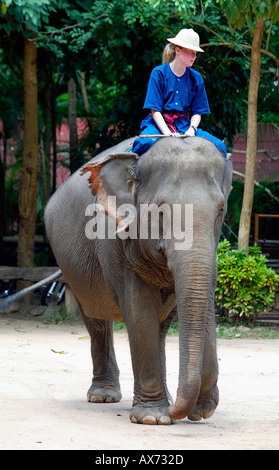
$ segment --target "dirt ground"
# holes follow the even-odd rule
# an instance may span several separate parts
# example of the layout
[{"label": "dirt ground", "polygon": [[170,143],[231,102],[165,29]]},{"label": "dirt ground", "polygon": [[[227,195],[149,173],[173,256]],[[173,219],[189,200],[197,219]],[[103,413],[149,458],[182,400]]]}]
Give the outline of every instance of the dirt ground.
[{"label": "dirt ground", "polygon": [[[76,321],[71,324],[45,324],[37,318],[0,314],[0,371],[1,397],[0,420],[0,450],[85,450],[106,451],[142,450],[146,451],[159,450],[169,451],[174,450],[270,450],[279,449],[279,339],[255,339],[248,338],[218,339],[218,354],[220,369],[219,387],[220,391],[220,403],[214,415],[210,419],[194,423],[184,419],[170,426],[146,426],[129,423],[129,413],[132,399],[133,379],[127,335],[125,330],[115,332],[115,347],[121,375],[122,399],[118,404],[91,404],[86,401],[86,393],[91,381],[91,370],[90,343],[86,329],[81,321]],[[167,362],[168,386],[174,398],[176,394],[178,362],[178,337],[167,336]]]}]

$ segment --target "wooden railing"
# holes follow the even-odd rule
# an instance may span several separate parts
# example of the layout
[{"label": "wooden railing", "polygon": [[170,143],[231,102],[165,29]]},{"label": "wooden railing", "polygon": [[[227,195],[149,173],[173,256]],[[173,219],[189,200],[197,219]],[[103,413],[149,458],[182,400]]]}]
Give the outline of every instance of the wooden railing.
[{"label": "wooden railing", "polygon": [[254,240],[258,245],[259,237],[259,219],[262,218],[279,218],[279,215],[277,214],[255,214],[255,227]]}]

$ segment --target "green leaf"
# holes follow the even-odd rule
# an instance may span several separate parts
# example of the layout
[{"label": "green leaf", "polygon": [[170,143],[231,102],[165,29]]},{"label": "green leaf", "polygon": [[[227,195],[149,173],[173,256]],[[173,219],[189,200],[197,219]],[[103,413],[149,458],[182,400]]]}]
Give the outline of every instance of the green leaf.
[{"label": "green leaf", "polygon": [[248,26],[251,31],[254,31],[254,27],[255,27],[253,20],[249,17],[247,17],[247,20],[246,18]]},{"label": "green leaf", "polygon": [[7,7],[5,3],[2,3],[1,8],[1,12],[2,10],[3,15],[5,15],[7,11]]}]

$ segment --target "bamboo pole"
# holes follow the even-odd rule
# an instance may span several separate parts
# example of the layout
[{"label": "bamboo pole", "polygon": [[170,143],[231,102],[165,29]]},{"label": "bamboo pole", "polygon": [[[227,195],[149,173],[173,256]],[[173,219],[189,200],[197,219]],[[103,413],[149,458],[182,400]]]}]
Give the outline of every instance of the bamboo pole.
[{"label": "bamboo pole", "polygon": [[[166,135],[160,134],[156,135],[157,134],[153,135],[140,135],[136,137],[139,138],[158,138],[173,137],[170,135]],[[181,135],[177,136],[174,137],[178,138],[186,138],[189,136],[185,135]]]}]

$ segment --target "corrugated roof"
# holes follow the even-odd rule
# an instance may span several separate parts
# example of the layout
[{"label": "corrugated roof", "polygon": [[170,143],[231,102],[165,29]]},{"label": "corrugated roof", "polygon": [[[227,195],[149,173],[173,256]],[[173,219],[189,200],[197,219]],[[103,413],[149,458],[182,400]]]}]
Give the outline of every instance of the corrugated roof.
[{"label": "corrugated roof", "polygon": [[[279,181],[279,131],[274,126],[267,124],[267,125],[258,125],[258,149],[256,159],[256,166],[255,181],[261,181],[270,180],[275,181]],[[245,174],[246,146],[246,136],[244,135],[237,135],[234,140],[234,145],[232,153],[232,160],[234,171]],[[240,175],[234,174],[234,179],[243,179]]]}]

